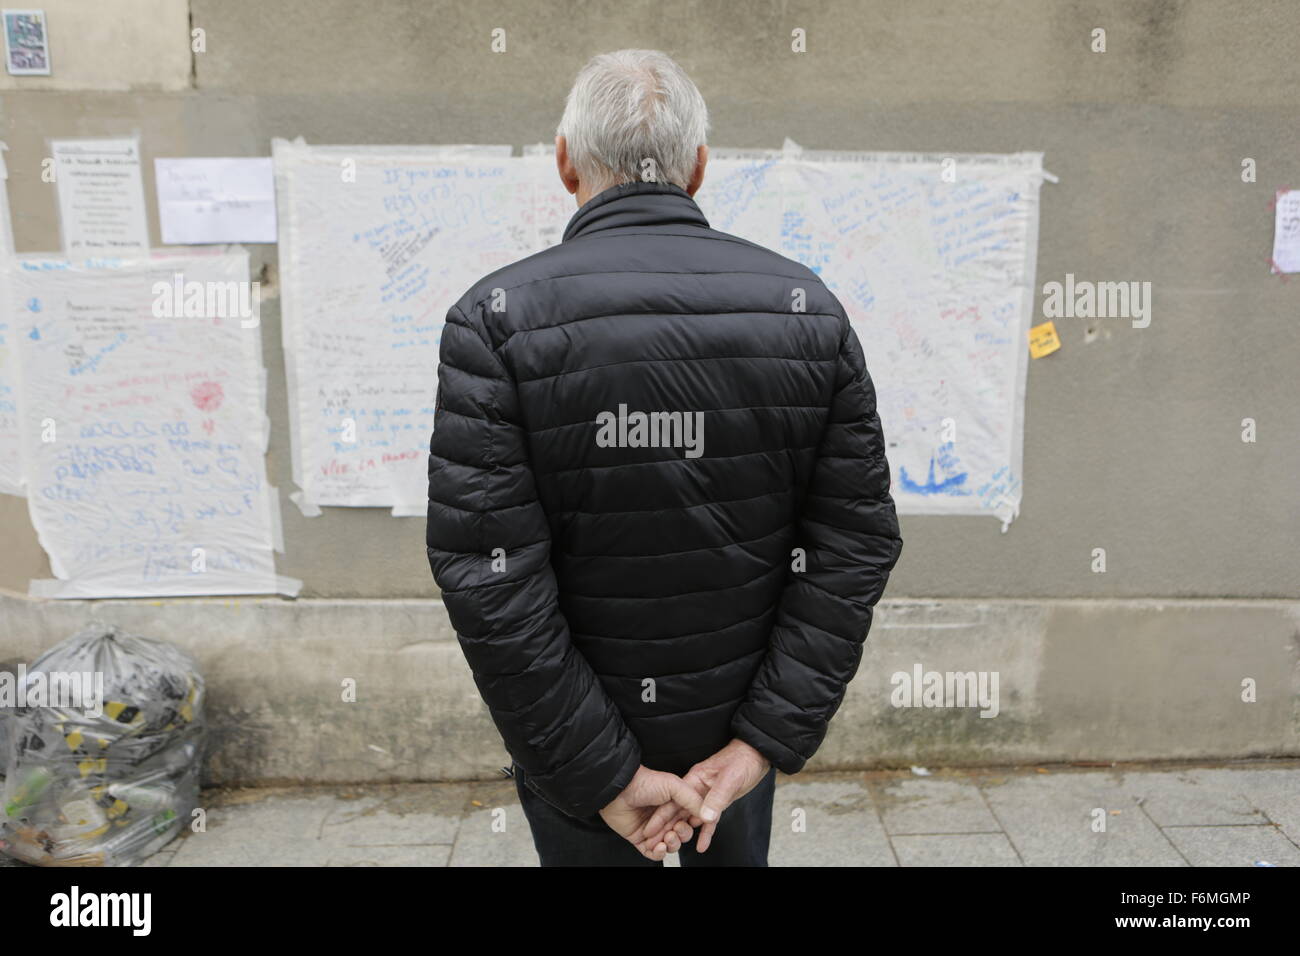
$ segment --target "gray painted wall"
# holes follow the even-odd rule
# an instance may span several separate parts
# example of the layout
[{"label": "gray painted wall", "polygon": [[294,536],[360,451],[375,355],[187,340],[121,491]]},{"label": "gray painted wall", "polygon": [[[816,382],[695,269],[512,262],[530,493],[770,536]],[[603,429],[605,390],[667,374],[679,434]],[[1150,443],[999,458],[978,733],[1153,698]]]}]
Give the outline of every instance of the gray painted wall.
[{"label": "gray painted wall", "polygon": [[[1025,433],[1025,493],[1021,516],[1004,535],[994,519],[905,517],[905,549],[889,593],[897,597],[1299,597],[1300,395],[1295,369],[1300,339],[1300,277],[1285,281],[1269,274],[1273,190],[1300,180],[1300,5],[1291,0],[1242,3],[1003,0],[961,4],[931,0],[829,0],[825,2],[465,2],[313,0],[120,0],[110,3],[47,0],[56,77],[0,79],[0,136],[8,145],[9,191],[19,252],[58,249],[54,188],[39,179],[47,137],[141,133],[154,240],[152,156],[267,155],[272,136],[300,136],[317,143],[533,142],[551,139],[571,77],[590,54],[631,45],[665,49],[690,71],[710,104],[716,146],[776,147],[787,135],[808,148],[1004,152],[1041,149],[1061,184],[1044,186],[1037,283],[1064,278],[1152,281],[1155,311],[1149,329],[1132,329],[1126,320],[1060,320],[1063,350],[1030,366]],[[422,546],[423,522],[378,510],[334,509],[307,520],[290,504],[289,448],[273,246],[251,247],[273,297],[262,310],[273,436],[267,468],[281,491],[287,549],[278,570],[305,581],[304,597],[426,597],[434,593]],[[28,579],[51,574],[20,500],[0,495],[0,587],[25,592]],[[205,29],[207,53],[181,57],[190,24]],[[789,53],[790,29],[807,29],[809,53]],[[1107,29],[1107,53],[1088,51],[1092,28]],[[1244,416],[1258,420],[1258,443],[1239,440]],[[507,30],[508,53],[489,52],[494,27]],[[1242,158],[1258,161],[1258,183],[1240,181]],[[1089,571],[1095,547],[1107,548],[1108,573]]]}]

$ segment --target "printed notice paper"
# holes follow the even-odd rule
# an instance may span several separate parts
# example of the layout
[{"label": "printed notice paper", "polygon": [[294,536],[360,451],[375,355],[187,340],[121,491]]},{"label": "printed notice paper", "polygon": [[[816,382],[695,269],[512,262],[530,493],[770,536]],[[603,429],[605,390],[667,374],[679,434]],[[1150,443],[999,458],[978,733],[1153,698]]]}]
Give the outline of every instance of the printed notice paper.
[{"label": "printed notice paper", "polygon": [[112,139],[53,140],[50,144],[54,162],[65,255],[74,259],[103,256],[122,256],[147,254],[149,245],[138,138]]},{"label": "printed notice paper", "polygon": [[156,158],[155,167],[162,242],[166,244],[243,243],[275,243],[277,238],[275,196],[272,160],[268,157],[258,158]]}]

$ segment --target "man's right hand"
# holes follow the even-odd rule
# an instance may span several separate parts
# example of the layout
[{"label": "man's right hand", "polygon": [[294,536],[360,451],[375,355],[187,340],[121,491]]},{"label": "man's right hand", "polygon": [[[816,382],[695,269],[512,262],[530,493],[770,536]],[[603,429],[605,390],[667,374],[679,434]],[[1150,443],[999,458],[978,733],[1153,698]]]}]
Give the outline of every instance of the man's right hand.
[{"label": "man's right hand", "polygon": [[672,803],[696,816],[704,810],[702,795],[674,774],[652,770],[640,765],[631,782],[613,801],[600,811],[600,816],[610,828],[633,844],[641,853],[651,860],[662,861],[667,855],[678,851],[682,843],[689,842],[695,830],[684,820],[678,820],[665,827],[656,827],[654,832],[647,832],[646,825],[662,805]]}]

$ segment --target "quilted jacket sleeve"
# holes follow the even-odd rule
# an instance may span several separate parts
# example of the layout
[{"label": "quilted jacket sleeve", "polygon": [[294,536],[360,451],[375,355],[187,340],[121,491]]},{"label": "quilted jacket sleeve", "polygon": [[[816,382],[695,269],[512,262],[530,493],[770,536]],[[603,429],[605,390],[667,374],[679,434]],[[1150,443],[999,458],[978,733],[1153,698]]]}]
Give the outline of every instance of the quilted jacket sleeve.
[{"label": "quilted jacket sleeve", "polygon": [[538,500],[515,384],[489,340],[480,309],[451,308],[441,342],[438,396],[429,462],[429,498],[426,539],[429,562],[478,687],[507,748],[532,787],[554,805],[573,816],[593,815],[627,786],[640,763],[640,748],[588,663],[572,644],[568,625],[557,604],[557,587],[550,560],[550,529]]},{"label": "quilted jacket sleeve", "polygon": [[734,734],[764,754],[778,769],[790,774],[798,772],[821,744],[829,721],[843,700],[846,686],[858,667],[875,605],[900,554],[902,544],[894,504],[889,493],[890,475],[873,387],[856,334],[843,316],[844,332],[839,351],[834,394],[795,542],[806,552],[806,569],[791,573],[781,597],[769,650],[731,726]]}]

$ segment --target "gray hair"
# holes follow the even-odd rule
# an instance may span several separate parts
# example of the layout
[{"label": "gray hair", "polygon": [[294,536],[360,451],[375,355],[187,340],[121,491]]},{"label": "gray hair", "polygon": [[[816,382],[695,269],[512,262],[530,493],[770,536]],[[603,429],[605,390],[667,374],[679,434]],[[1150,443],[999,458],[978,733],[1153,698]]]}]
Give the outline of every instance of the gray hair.
[{"label": "gray hair", "polygon": [[592,195],[621,183],[642,180],[647,159],[654,161],[654,179],[686,188],[696,170],[698,146],[705,145],[708,122],[706,103],[695,85],[677,63],[660,51],[628,49],[594,56],[579,73],[568,96],[557,134],[565,136],[571,162]]}]

